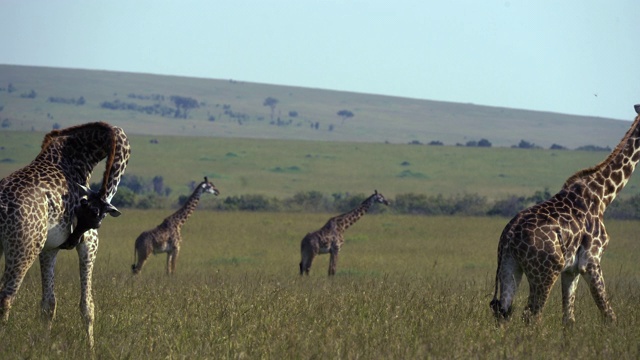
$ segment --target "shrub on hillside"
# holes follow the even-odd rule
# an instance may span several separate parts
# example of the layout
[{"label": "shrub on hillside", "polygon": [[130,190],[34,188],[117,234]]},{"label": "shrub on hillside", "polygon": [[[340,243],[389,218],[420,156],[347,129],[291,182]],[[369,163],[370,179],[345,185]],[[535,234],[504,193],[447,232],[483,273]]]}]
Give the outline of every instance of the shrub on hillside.
[{"label": "shrub on hillside", "polygon": [[218,205],[218,210],[233,211],[278,211],[281,209],[280,202],[274,198],[270,199],[262,195],[252,194],[247,195],[233,196],[228,197],[222,202],[224,203]]},{"label": "shrub on hillside", "polygon": [[304,211],[319,212],[325,212],[333,210],[333,205],[330,199],[324,196],[324,194],[319,191],[308,191],[306,192],[298,192],[291,198],[284,201],[285,207],[289,210],[296,211],[300,210]]},{"label": "shrub on hillside", "polygon": [[612,203],[609,206],[604,215],[608,218],[626,220],[635,220],[640,219],[640,195],[635,195],[631,197],[624,199],[617,199]]},{"label": "shrub on hillside", "polygon": [[610,152],[613,150],[609,147],[602,147],[594,145],[587,145],[576,148],[576,150],[583,151],[605,151]]}]

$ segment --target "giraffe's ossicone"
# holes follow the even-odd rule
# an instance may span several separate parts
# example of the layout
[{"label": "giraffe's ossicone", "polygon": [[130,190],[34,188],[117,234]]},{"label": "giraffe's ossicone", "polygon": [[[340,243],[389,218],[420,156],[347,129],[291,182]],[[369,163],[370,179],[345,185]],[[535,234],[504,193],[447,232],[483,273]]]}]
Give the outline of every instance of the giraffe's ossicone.
[{"label": "giraffe's ossicone", "polygon": [[525,321],[538,320],[556,280],[560,277],[562,288],[563,324],[575,323],[574,306],[577,285],[580,275],[586,280],[596,304],[605,320],[612,321],[616,319],[605,290],[605,284],[600,262],[609,240],[603,220],[604,211],[629,180],[640,158],[640,105],[636,105],[635,110],[639,114],[620,142],[607,158],[596,166],[579,171],[567,179],[559,192],[549,199],[519,212],[505,227],[499,240],[495,290],[490,306],[496,318],[500,321],[509,319],[512,313],[513,300],[524,273],[529,283],[529,297],[524,313]]},{"label": "giraffe's ossicone", "polygon": [[[110,204],[127,164],[130,154],[130,146],[123,129],[100,122],[80,125],[50,132],[44,138],[40,152],[31,163],[0,180],[0,256],[5,255],[5,268],[0,283],[0,318],[6,322],[10,309],[26,273],[38,256],[40,262],[43,292],[41,306],[43,319],[50,325],[55,316],[56,302],[54,291],[54,270],[57,254],[60,248],[75,248],[79,256],[81,287],[80,307],[85,323],[89,347],[93,347],[93,330],[94,308],[91,290],[91,280],[94,261],[98,246],[97,228],[107,214],[118,215],[118,211]],[[95,192],[88,190],[91,174],[96,165],[106,159],[101,189]]]}]

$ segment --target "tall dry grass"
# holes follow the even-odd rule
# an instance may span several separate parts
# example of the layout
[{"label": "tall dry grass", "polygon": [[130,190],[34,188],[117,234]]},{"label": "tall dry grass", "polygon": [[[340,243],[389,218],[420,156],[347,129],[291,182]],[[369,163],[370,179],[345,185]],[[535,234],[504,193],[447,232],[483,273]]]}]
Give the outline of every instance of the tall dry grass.
[{"label": "tall dry grass", "polygon": [[[579,287],[576,308],[577,323],[571,330],[561,327],[561,306],[559,285],[554,291],[538,326],[526,326],[516,319],[503,328],[496,327],[488,307],[493,291],[497,238],[507,219],[493,218],[431,217],[384,215],[366,215],[348,231],[335,278],[327,278],[328,256],[317,257],[309,277],[298,276],[299,246],[304,234],[325,224],[328,214],[234,213],[196,212],[183,229],[184,242],[175,276],[165,276],[165,254],[152,257],[139,276],[130,276],[134,239],[142,231],[156,225],[167,213],[162,211],[127,211],[121,218],[105,220],[94,277],[96,358],[105,359],[178,358],[349,358],[637,358],[640,354],[640,273],[635,259],[640,252],[637,236],[640,223],[610,221],[608,228],[612,241],[602,263],[612,303],[619,320],[615,326],[604,325],[584,282]],[[37,316],[40,294],[40,283],[37,265],[30,271],[0,338],[0,357],[4,359],[41,358],[86,358],[85,338],[78,307],[79,292],[78,267],[74,252],[61,252],[57,270],[58,315],[50,334],[43,329]],[[528,290],[524,281],[516,300],[517,312],[522,311]]]}]

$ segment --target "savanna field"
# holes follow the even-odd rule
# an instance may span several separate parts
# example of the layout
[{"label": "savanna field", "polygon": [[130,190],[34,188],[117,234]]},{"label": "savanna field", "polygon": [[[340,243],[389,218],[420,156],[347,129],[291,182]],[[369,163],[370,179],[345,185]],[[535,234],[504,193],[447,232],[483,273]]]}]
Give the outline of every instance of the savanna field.
[{"label": "savanna field", "polygon": [[[546,150],[555,143],[574,149],[584,145],[615,146],[631,122],[488,107],[246,83],[147,75],[4,66],[0,67],[1,84],[11,83],[16,92],[0,91],[3,130],[0,134],[0,178],[29,163],[38,153],[45,131],[91,121],[105,121],[126,129],[133,151],[125,174],[147,183],[160,176],[164,186],[148,209],[121,207],[122,217],[106,219],[100,229],[100,246],[93,274],[93,295],[95,303],[94,352],[89,354],[79,307],[80,291],[78,260],[75,251],[60,251],[56,267],[57,315],[50,332],[39,321],[41,283],[38,261],[31,267],[12,307],[8,323],[0,329],[0,359],[228,359],[592,359],[640,359],[640,270],[638,266],[640,221],[604,219],[611,241],[601,261],[607,288],[618,323],[605,325],[584,281],[580,280],[576,302],[576,324],[563,329],[560,284],[556,284],[540,323],[526,327],[520,318],[529,291],[525,278],[516,296],[514,320],[499,328],[488,306],[494,291],[498,239],[509,218],[496,216],[411,216],[394,209],[393,200],[404,194],[451,197],[475,195],[492,203],[511,196],[525,197],[545,189],[554,194],[571,174],[605,160],[609,151]],[[308,277],[299,276],[300,242],[306,233],[320,228],[335,212],[311,209],[266,212],[214,211],[226,198],[253,195],[282,200],[315,191],[330,199],[337,196],[369,195],[376,189],[393,202],[388,208],[365,215],[346,232],[335,277],[327,277],[329,254],[316,257]],[[131,274],[136,236],[162,222],[206,175],[222,193],[217,198],[206,194],[182,230],[183,242],[174,276],[165,275],[166,253],[151,257],[137,277]],[[196,99],[199,105],[183,119],[137,111],[108,109],[103,103],[171,107],[172,94]],[[441,139],[447,146],[485,138],[495,147],[441,146],[414,145]],[[640,175],[634,175],[618,198],[627,199],[640,196]],[[523,139],[545,147],[526,150],[509,148]],[[355,117],[341,120],[335,112],[346,108],[355,112]],[[100,182],[105,164],[97,165],[91,182]],[[273,110],[262,102],[272,96],[279,102]]]},{"label": "savanna field", "polygon": [[[586,358],[637,358],[640,354],[640,276],[636,259],[640,246],[637,240],[640,224],[629,221],[608,221],[608,230],[612,239],[602,263],[607,285],[619,322],[605,326],[583,280],[576,301],[576,325],[571,329],[562,329],[560,288],[557,283],[539,325],[525,326],[517,317],[503,328],[496,327],[488,306],[493,294],[498,235],[508,219],[485,217],[430,217],[387,214],[365,216],[348,231],[335,278],[327,278],[328,255],[317,256],[308,278],[298,276],[299,244],[304,234],[325,224],[328,214],[220,212],[196,211],[183,230],[184,241],[175,276],[165,276],[165,253],[152,257],[137,278],[131,275],[134,240],[140,232],[154,226],[172,210],[125,210],[119,219],[107,219],[100,231],[101,243],[93,278],[96,307],[95,356],[101,359],[180,358]],[[86,339],[78,308],[79,290],[77,257],[74,251],[61,252],[57,266],[57,317],[49,334],[43,329],[37,316],[41,291],[38,264],[31,269],[19,293],[2,336],[2,359],[43,358],[62,359],[87,357]],[[527,285],[524,280],[515,303],[518,316],[526,303]]]}]

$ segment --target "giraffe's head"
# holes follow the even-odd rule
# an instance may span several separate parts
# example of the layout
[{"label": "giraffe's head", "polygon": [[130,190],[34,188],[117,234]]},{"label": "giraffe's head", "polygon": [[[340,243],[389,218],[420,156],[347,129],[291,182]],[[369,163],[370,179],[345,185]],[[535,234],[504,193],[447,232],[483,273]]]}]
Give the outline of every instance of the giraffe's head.
[{"label": "giraffe's head", "polygon": [[99,192],[96,192],[85,186],[79,185],[81,192],[80,204],[75,209],[75,215],[77,218],[79,227],[81,226],[87,228],[97,229],[101,226],[101,222],[106,216],[108,214],[114,217],[121,215],[120,211],[114,206],[102,198]]},{"label": "giraffe's head", "polygon": [[389,204],[390,206],[390,202],[384,198],[384,196],[376,190],[375,191],[372,197],[373,197],[373,201],[376,202],[381,203],[388,206]]},{"label": "giraffe's head", "polygon": [[205,175],[203,182],[198,186],[201,186],[203,191],[204,192],[213,194],[217,197],[219,195],[219,191],[212,182],[211,183]]}]

